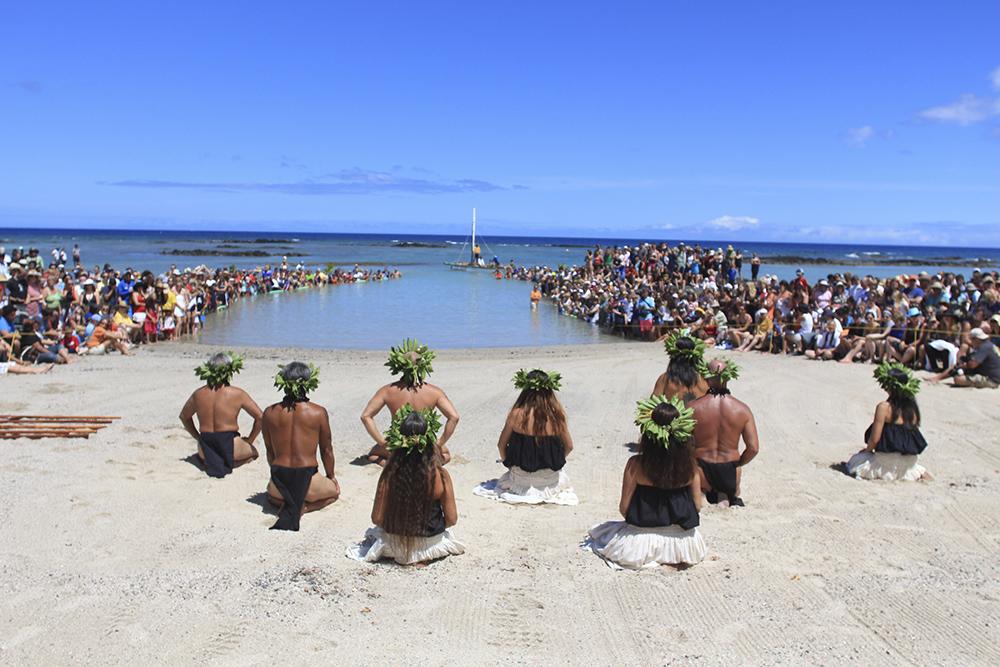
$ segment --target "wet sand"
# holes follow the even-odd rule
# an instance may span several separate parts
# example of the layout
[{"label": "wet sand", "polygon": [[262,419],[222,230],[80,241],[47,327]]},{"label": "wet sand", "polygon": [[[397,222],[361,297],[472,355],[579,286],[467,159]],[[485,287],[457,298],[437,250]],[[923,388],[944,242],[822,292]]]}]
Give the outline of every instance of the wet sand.
[{"label": "wet sand", "polygon": [[[881,393],[871,378],[872,368],[740,354],[744,374],[732,390],[756,411],[763,451],[744,473],[745,509],[706,509],[700,526],[711,555],[688,571],[616,572],[578,545],[589,526],[616,517],[620,475],[635,436],[633,404],[649,391],[666,362],[660,346],[633,344],[511,350],[442,351],[432,380],[446,389],[464,417],[451,444],[460,518],[454,532],[468,553],[420,569],[356,563],[343,553],[367,528],[378,467],[349,464],[370,445],[358,417],[369,395],[388,378],[383,353],[254,349],[238,380],[263,406],[279,398],[271,382],[277,363],[299,358],[320,363],[322,384],[314,399],[330,408],[342,500],[304,518],[299,534],[266,530],[276,520],[263,497],[268,468],[261,458],[221,481],[209,479],[190,461],[195,446],[175,417],[197,382],[191,369],[217,348],[188,344],[160,344],[131,358],[95,357],[42,377],[1,377],[0,413],[117,414],[123,419],[87,440],[0,441],[4,450],[0,595],[0,661],[7,664],[118,663],[268,665],[276,661],[360,664],[693,664],[856,663],[997,664],[1000,652],[1000,392],[926,386],[919,396],[929,448],[921,461],[937,478],[928,484],[856,481],[830,468],[856,451]],[[509,379],[517,368],[536,366],[564,373],[563,398],[576,444],[566,469],[582,502],[576,507],[511,507],[473,496],[474,484],[502,473],[494,448],[507,409],[516,396]]]}]

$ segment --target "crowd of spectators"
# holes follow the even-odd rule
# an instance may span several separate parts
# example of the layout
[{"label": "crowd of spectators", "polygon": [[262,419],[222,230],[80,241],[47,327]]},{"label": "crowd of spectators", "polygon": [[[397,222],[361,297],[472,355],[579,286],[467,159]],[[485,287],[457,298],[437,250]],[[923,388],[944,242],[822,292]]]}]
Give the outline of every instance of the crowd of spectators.
[{"label": "crowd of spectators", "polygon": [[791,281],[761,273],[761,258],[754,254],[744,263],[744,253],[730,246],[724,248],[646,243],[632,247],[595,247],[587,251],[582,266],[518,268],[515,277],[535,283],[539,292],[553,301],[561,313],[584,320],[621,336],[659,341],[674,329],[684,328],[710,346],[741,351],[804,355],[814,359],[877,363],[887,359],[932,372],[931,381],[955,376],[955,383],[996,387],[1000,380],[1000,295],[997,271],[973,270],[970,275],[948,272],[931,275],[924,271],[887,278],[832,272],[811,282],[801,268]]},{"label": "crowd of spectators", "polygon": [[74,246],[71,265],[66,250],[53,249],[51,261],[46,262],[36,248],[16,249],[10,253],[0,248],[0,372],[23,372],[29,366],[72,363],[78,355],[117,352],[128,355],[136,345],[153,343],[195,333],[204,323],[206,314],[226,308],[237,301],[261,294],[298,290],[363,281],[377,281],[400,278],[399,271],[386,269],[366,270],[356,265],[353,270],[308,268],[300,264],[291,266],[285,257],[280,263],[251,269],[198,267],[181,269],[175,266],[157,275],[151,271],[119,270],[108,264],[87,269],[82,262],[79,248]]}]

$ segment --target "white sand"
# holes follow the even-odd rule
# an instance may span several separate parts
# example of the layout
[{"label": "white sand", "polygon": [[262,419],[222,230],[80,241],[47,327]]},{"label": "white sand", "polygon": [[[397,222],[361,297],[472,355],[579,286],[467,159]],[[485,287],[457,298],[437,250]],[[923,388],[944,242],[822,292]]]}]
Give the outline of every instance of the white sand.
[{"label": "white sand", "polygon": [[[388,379],[381,353],[251,351],[239,381],[263,406],[278,398],[270,383],[277,363],[300,357],[321,363],[323,384],[314,398],[330,408],[343,500],[304,519],[300,533],[268,531],[275,518],[260,506],[268,469],[262,459],[217,482],[185,460],[195,448],[175,417],[196,382],[191,369],[214,349],[184,343],[145,349],[135,358],[97,357],[42,377],[0,377],[0,413],[114,414],[124,419],[88,440],[0,441],[4,455],[0,555],[0,662],[5,664],[128,663],[300,664],[311,658],[326,664],[689,664],[857,663],[996,664],[1000,661],[1000,393],[926,386],[920,397],[929,447],[922,461],[937,478],[930,483],[859,482],[829,468],[856,452],[880,394],[869,368],[742,354],[743,376],[733,391],[755,409],[763,451],[744,476],[745,509],[703,511],[702,528],[710,559],[687,571],[616,572],[577,546],[589,526],[617,516],[620,474],[636,431],[631,422],[634,402],[650,390],[666,359],[657,345],[624,345],[440,353],[433,380],[447,390],[464,417],[451,444],[460,518],[454,532],[468,553],[421,569],[356,563],[343,553],[366,530],[378,468],[348,464],[370,445],[357,417],[371,392]],[[473,485],[501,473],[494,443],[515,394],[509,380],[516,368],[539,366],[564,373],[563,399],[577,446],[566,468],[582,501],[577,507],[513,507],[472,496]]]}]

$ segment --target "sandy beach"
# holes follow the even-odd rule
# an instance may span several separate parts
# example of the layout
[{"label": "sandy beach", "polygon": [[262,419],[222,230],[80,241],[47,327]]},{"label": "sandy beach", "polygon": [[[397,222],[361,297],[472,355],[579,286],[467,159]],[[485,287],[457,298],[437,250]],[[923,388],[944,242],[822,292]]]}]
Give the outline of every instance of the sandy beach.
[{"label": "sandy beach", "polygon": [[[88,440],[3,441],[0,661],[6,664],[124,663],[261,665],[316,660],[326,664],[775,664],[997,664],[1000,658],[1000,393],[925,385],[919,396],[929,448],[921,460],[937,479],[929,483],[863,483],[830,468],[859,449],[876,402],[883,397],[867,365],[848,366],[753,354],[737,356],[745,372],[732,391],[755,410],[763,451],[744,473],[744,509],[707,508],[700,518],[710,557],[687,571],[616,572],[578,545],[591,525],[617,517],[621,471],[637,434],[631,418],[635,401],[647,394],[667,361],[660,346],[637,344],[439,352],[432,381],[445,388],[463,416],[451,446],[460,520],[454,531],[468,552],[421,569],[357,563],[343,554],[368,526],[378,468],[349,463],[370,445],[358,417],[371,392],[389,379],[382,352],[250,350],[238,381],[263,407],[279,398],[271,382],[278,363],[298,358],[320,364],[322,385],[313,398],[330,409],[342,500],[304,518],[299,534],[266,530],[275,519],[263,498],[268,472],[263,457],[223,480],[208,479],[190,460],[195,445],[175,416],[197,383],[192,368],[217,349],[188,343],[143,348],[135,358],[92,357],[44,376],[3,378],[0,413],[121,415],[121,420]],[[564,373],[563,400],[576,445],[566,469],[582,502],[576,507],[512,507],[473,496],[472,487],[503,472],[496,460],[496,439],[515,393],[509,379],[518,368],[536,366]]]}]

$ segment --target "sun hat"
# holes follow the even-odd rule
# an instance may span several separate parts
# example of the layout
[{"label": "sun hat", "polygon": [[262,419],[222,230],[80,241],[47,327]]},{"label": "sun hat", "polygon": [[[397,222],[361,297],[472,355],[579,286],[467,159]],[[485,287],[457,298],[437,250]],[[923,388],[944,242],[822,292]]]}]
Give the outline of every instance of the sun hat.
[{"label": "sun hat", "polygon": [[93,279],[88,279],[84,281],[83,285],[86,286],[93,286],[96,284]]},{"label": "sun hat", "polygon": [[13,262],[7,267],[11,270],[18,270],[22,269],[22,266],[17,262]]},{"label": "sun hat", "polygon": [[977,327],[972,329],[969,333],[970,337],[979,340],[986,340],[990,337],[984,332],[982,328]]},{"label": "sun hat", "polygon": [[920,315],[921,311],[916,307],[912,307],[908,309],[907,314],[906,312],[907,317],[915,317]]},{"label": "sun hat", "polygon": [[940,282],[935,281],[937,282],[933,282],[930,286],[931,289],[943,289],[943,284]]}]

